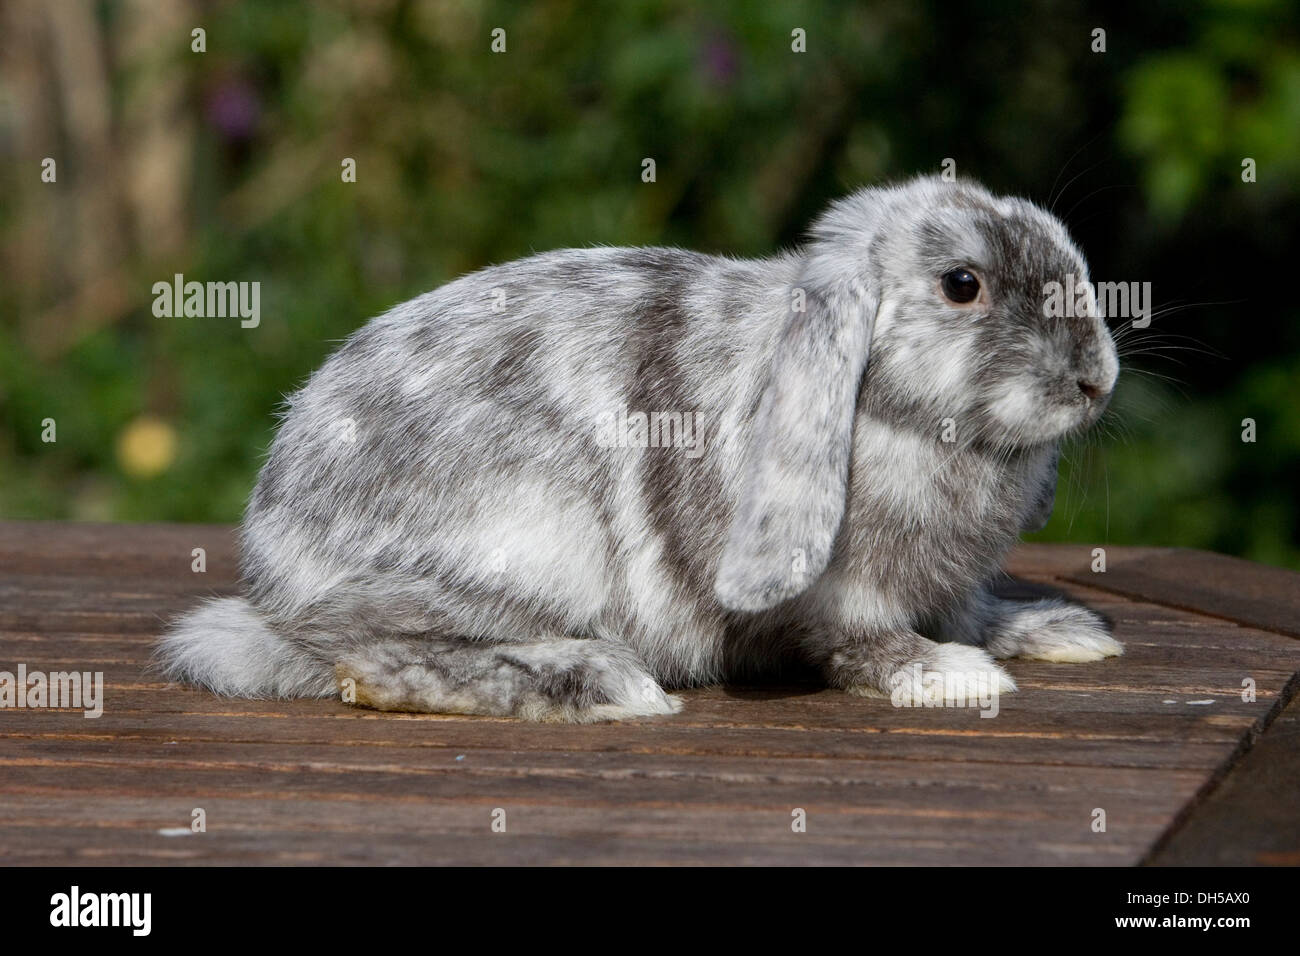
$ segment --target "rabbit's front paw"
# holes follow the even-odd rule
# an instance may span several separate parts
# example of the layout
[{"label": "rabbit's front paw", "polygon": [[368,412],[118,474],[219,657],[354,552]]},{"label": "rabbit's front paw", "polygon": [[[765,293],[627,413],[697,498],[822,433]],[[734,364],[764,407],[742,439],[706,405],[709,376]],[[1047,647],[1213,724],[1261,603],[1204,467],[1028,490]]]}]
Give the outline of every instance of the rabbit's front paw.
[{"label": "rabbit's front paw", "polygon": [[992,695],[1014,692],[1017,688],[1013,678],[982,649],[966,645],[925,641],[928,646],[910,662],[888,672],[882,672],[874,662],[864,662],[855,669],[847,659],[853,652],[840,652],[834,664],[844,690],[857,696],[889,698],[896,706],[932,706],[946,702],[957,704],[983,700]]},{"label": "rabbit's front paw", "polygon": [[1123,645],[1111,636],[1103,618],[1086,608],[1053,599],[1028,603],[1005,602],[1002,613],[989,629],[984,646],[997,658],[1018,657],[1055,662],[1077,663],[1094,661],[1124,653]]}]

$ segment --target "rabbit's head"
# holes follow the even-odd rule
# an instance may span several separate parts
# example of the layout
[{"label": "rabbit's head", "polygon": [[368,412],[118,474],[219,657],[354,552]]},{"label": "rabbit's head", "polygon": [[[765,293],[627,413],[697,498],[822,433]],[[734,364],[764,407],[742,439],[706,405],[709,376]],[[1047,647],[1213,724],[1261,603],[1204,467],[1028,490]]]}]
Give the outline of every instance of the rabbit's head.
[{"label": "rabbit's head", "polygon": [[887,419],[938,435],[943,420],[951,418],[959,441],[1018,447],[1052,441],[1093,423],[1105,408],[1119,370],[1114,345],[1103,319],[1099,316],[1085,261],[1058,220],[1026,200],[995,197],[980,187],[925,178],[897,188],[865,190],[835,204],[813,227],[805,279],[828,296],[839,285],[856,281],[875,287],[878,299],[863,397]]},{"label": "rabbit's head", "polygon": [[1114,344],[1096,305],[1084,260],[1059,220],[1025,200],[997,197],[977,186],[926,177],[895,187],[866,189],[837,202],[815,223],[773,360],[745,462],[744,489],[720,563],[715,590],[723,605],[739,610],[762,610],[801,591],[826,567],[843,513],[855,417],[861,409],[897,427],[965,445],[1006,449],[1046,444],[1093,423],[1104,410],[1119,370]]}]

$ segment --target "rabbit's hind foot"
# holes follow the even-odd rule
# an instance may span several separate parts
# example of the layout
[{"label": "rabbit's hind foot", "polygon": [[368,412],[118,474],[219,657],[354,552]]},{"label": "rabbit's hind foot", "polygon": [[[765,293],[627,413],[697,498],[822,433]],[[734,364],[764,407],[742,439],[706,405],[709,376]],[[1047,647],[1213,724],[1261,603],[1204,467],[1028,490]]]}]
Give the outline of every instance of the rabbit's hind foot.
[{"label": "rabbit's hind foot", "polygon": [[341,655],[334,670],[344,701],[377,710],[505,716],[534,721],[583,723],[676,713],[682,707],[679,698],[666,694],[630,648],[591,639],[558,638],[531,643],[510,643],[410,636],[401,636],[360,645]]}]

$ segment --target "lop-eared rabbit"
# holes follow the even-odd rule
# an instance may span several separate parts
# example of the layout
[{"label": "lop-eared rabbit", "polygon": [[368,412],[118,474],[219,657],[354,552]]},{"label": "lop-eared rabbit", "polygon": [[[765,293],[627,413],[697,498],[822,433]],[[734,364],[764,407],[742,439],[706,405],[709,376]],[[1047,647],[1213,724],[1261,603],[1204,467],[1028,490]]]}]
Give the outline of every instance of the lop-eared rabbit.
[{"label": "lop-eared rabbit", "polygon": [[589,721],[675,713],[682,705],[667,689],[812,669],[830,686],[861,695],[924,694],[924,687],[896,679],[908,670],[1006,693],[1015,685],[995,657],[1082,663],[1122,652],[1098,614],[1056,599],[1004,601],[988,589],[1011,545],[1051,515],[1060,440],[1095,423],[1119,374],[1115,345],[1091,298],[1078,316],[1054,317],[1043,307],[1047,283],[1087,280],[1087,264],[1058,219],[1024,199],[996,197],[975,184],[924,177],[897,186],[863,189],[829,206],[800,248],[763,260],[739,260],[667,248],[595,248],[555,251],[484,269],[396,307],[358,330],[290,400],[242,522],[242,596],[211,599],[179,620],[158,646],[165,674],[229,696],[290,698],[335,695],[371,708]]}]

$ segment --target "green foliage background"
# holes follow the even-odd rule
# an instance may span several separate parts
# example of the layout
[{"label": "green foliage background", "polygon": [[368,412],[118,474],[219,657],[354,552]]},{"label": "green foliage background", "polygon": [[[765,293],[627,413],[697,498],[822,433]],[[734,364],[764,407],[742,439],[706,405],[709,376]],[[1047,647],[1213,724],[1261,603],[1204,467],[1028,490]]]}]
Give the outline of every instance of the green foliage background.
[{"label": "green foliage background", "polygon": [[[384,1],[187,4],[144,14],[132,3],[92,3],[84,8],[103,59],[104,157],[78,153],[78,113],[59,109],[82,80],[30,58],[0,68],[0,234],[5,252],[0,314],[0,516],[234,522],[251,487],[281,399],[366,318],[466,271],[547,248],[594,244],[668,244],[757,256],[791,243],[827,200],[860,185],[937,169],[944,157],[993,188],[1056,204],[1091,259],[1094,279],[1152,282],[1159,314],[1149,333],[1134,337],[1108,429],[1070,450],[1047,540],[1199,546],[1300,568],[1300,426],[1295,399],[1300,356],[1294,262],[1300,161],[1300,6],[1281,0],[1158,2],[1101,10],[1043,0],[1021,4],[746,2],[460,3]],[[188,278],[261,281],[262,326],[246,331],[235,320],[154,318],[150,286],[178,271]],[[175,459],[150,477],[123,466],[121,435],[143,415],[163,421],[176,435]],[[165,230],[133,212],[129,173],[142,167],[184,171]],[[73,203],[118,195],[104,229],[83,229]],[[58,31],[28,9],[32,42],[54,43]],[[99,270],[79,271],[72,250],[97,241]],[[43,156],[59,157],[59,184],[38,181]],[[340,182],[341,158],[357,159],[357,183]],[[489,52],[492,28],[507,30],[507,53]],[[207,30],[207,52],[190,52],[192,27]],[[640,181],[642,158],[657,159],[657,183]],[[58,421],[57,443],[41,442],[42,419]],[[1242,419],[1257,421],[1258,442],[1241,442]],[[791,52],[793,28],[807,31],[807,53]],[[1257,161],[1258,182],[1242,182],[1243,157]],[[1094,28],[1106,29],[1106,52],[1092,51]],[[138,129],[152,129],[153,167]]]}]

